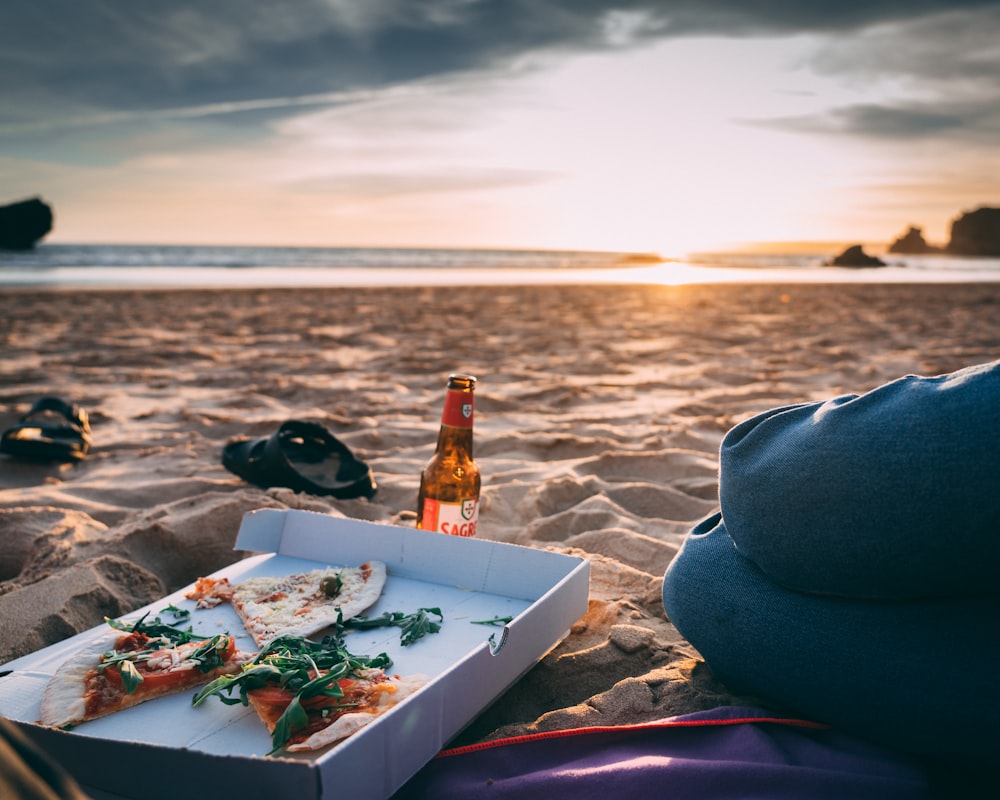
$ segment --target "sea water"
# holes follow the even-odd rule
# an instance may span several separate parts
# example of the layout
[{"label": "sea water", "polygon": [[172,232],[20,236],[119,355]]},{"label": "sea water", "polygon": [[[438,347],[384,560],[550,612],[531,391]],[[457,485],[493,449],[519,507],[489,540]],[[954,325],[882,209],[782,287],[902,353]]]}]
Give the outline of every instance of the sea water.
[{"label": "sea water", "polygon": [[863,269],[834,268],[824,265],[832,253],[703,253],[669,260],[641,253],[547,250],[388,248],[107,245],[41,244],[29,252],[0,251],[0,289],[19,287],[77,288],[194,287],[232,288],[251,287],[397,286],[600,283],[680,283],[785,281],[798,282],[963,282],[1000,280],[1000,258],[963,258],[940,256],[884,256],[889,266]]}]

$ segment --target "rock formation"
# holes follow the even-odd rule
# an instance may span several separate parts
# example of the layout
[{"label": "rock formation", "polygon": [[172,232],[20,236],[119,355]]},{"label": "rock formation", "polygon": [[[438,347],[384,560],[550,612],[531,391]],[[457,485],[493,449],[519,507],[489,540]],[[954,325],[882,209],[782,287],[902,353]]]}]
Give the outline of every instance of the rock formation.
[{"label": "rock formation", "polygon": [[835,257],[825,265],[829,266],[850,267],[855,268],[878,267],[886,266],[885,262],[878,258],[865,253],[862,245],[859,244],[848,247],[839,255]]},{"label": "rock formation", "polygon": [[0,249],[17,250],[31,249],[42,238],[49,233],[52,227],[53,215],[50,207],[37,197],[0,207]]},{"label": "rock formation", "polygon": [[959,217],[952,221],[950,241],[946,249],[949,254],[965,256],[1000,256],[1000,208],[981,207],[973,211],[964,213]]},{"label": "rock formation", "polygon": [[926,254],[940,252],[940,248],[929,245],[924,239],[921,227],[911,226],[906,233],[895,240],[888,249],[891,253],[914,255]]}]

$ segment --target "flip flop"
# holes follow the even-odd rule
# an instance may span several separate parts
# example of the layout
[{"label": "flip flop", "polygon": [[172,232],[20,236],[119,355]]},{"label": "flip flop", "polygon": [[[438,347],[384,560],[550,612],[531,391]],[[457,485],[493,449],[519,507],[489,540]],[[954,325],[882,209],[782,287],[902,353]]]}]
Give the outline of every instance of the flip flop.
[{"label": "flip flop", "polygon": [[347,499],[362,497],[370,498],[375,494],[376,486],[370,467],[358,458],[325,427],[315,423],[292,420],[282,424],[276,433],[268,437],[232,441],[223,448],[222,462],[226,469],[250,483],[263,488],[284,487],[311,494]]},{"label": "flip flop", "polygon": [[0,452],[16,457],[37,461],[58,461],[62,462],[79,461],[85,458],[91,443],[91,433],[88,414],[85,410],[58,397],[46,396],[37,400],[28,412],[20,418],[19,422],[5,431],[0,439]]}]

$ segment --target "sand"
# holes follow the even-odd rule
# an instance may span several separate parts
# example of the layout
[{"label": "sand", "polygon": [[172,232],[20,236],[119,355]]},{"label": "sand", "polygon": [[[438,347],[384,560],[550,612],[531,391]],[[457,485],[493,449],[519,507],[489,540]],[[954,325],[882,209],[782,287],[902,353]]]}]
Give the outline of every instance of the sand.
[{"label": "sand", "polygon": [[[401,525],[413,525],[419,471],[433,451],[448,373],[463,370],[476,374],[476,457],[484,474],[480,537],[585,555],[592,563],[591,607],[567,638],[462,735],[462,743],[533,731],[640,722],[747,700],[730,694],[666,619],[660,598],[663,573],[690,527],[717,506],[717,449],[727,428],[755,413],[774,406],[867,390],[906,373],[935,374],[990,360],[1000,351],[1000,285],[771,285],[506,287],[209,291],[0,292],[0,429],[9,426],[42,394],[56,394],[77,402],[90,412],[95,446],[78,465],[35,465],[0,455],[0,664],[141,606],[243,556],[232,547],[242,514],[260,507],[298,508]],[[221,449],[231,437],[270,435],[288,418],[321,421],[373,467],[379,487],[374,499],[342,501],[249,486],[221,466]]]}]

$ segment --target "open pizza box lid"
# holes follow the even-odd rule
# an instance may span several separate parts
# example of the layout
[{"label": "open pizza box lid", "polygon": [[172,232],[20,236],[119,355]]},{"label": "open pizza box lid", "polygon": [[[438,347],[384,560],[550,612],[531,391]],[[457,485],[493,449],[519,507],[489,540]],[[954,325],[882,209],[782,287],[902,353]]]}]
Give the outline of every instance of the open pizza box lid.
[{"label": "open pizza box lid", "polygon": [[[349,632],[346,643],[353,654],[389,654],[394,674],[427,676],[427,684],[352,737],[316,753],[267,755],[271,738],[251,708],[209,700],[196,709],[191,706],[192,691],[166,697],[83,724],[68,732],[36,725],[43,688],[62,663],[107,628],[102,626],[3,665],[0,681],[0,715],[15,721],[95,797],[177,798],[178,790],[206,797],[248,793],[255,798],[386,798],[405,783],[462,729],[568,633],[570,626],[588,610],[589,566],[585,559],[480,539],[469,539],[306,512],[265,509],[245,516],[234,549],[257,554],[213,574],[235,582],[256,575],[280,575],[379,560],[388,566],[388,578],[381,598],[364,616],[437,607],[445,617],[440,631],[402,648],[397,627]],[[233,633],[241,649],[252,652],[256,649],[229,603],[193,612],[190,623],[198,634]],[[148,611],[171,621],[163,612],[168,605],[193,609],[193,602],[183,598],[189,587],[124,617],[130,622]],[[504,627],[475,623],[512,616]]]}]

